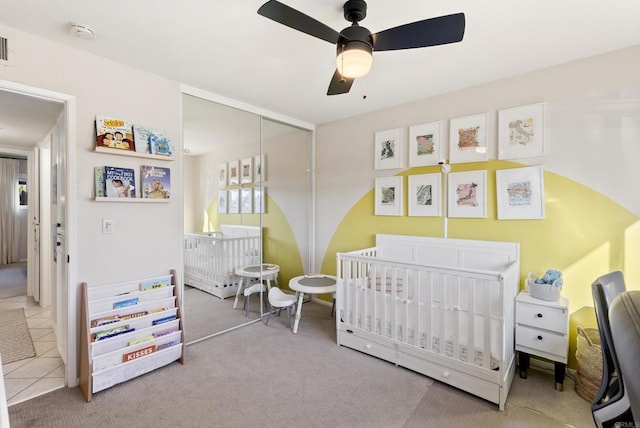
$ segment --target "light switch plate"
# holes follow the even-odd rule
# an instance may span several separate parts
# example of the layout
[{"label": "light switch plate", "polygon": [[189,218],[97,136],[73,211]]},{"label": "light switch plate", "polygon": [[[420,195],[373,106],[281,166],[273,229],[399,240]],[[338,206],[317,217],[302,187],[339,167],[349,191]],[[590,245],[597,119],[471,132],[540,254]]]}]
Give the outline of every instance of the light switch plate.
[{"label": "light switch plate", "polygon": [[114,224],[112,219],[103,219],[102,224],[102,233],[105,234],[112,234],[113,232]]}]

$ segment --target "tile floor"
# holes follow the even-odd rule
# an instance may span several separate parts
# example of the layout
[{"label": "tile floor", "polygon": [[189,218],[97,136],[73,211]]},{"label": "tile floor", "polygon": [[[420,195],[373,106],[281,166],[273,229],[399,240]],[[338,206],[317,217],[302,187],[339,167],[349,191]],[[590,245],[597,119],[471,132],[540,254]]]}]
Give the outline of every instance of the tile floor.
[{"label": "tile floor", "polygon": [[31,297],[21,296],[9,298],[0,299],[0,310],[12,309],[24,307],[29,329],[36,352],[36,357],[26,359],[3,365],[2,368],[7,399],[7,404],[10,406],[65,386],[65,369],[64,364],[56,348],[56,338],[51,326],[51,311],[40,307]]}]

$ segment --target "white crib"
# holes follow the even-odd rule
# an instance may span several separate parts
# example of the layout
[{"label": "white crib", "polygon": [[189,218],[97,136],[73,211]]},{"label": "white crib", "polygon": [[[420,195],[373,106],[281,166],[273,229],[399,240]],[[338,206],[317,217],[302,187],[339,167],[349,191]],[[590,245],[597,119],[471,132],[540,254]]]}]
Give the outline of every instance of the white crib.
[{"label": "white crib", "polygon": [[235,268],[259,264],[261,256],[261,229],[257,226],[229,225],[221,225],[219,232],[212,232],[189,234],[184,234],[184,283],[214,295],[222,299],[235,295],[237,290],[239,278],[235,275]]},{"label": "white crib", "polygon": [[377,234],[375,247],[337,255],[336,323],[338,344],[349,347],[421,373],[495,403],[503,410],[515,371],[514,322],[515,299],[519,288],[519,243],[481,241]]}]

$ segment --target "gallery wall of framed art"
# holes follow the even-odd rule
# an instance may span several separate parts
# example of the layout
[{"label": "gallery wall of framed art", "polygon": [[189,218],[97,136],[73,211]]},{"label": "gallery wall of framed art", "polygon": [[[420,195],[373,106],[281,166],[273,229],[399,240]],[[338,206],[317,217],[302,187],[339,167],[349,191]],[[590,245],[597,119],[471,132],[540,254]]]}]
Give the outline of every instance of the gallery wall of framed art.
[{"label": "gallery wall of framed art", "polygon": [[[434,121],[405,127],[374,131],[374,171],[399,170],[395,176],[375,177],[374,190],[374,215],[404,216],[406,203],[408,217],[442,217],[461,218],[486,218],[488,214],[488,171],[482,168],[482,163],[494,157],[500,160],[526,159],[534,162],[544,156],[544,102],[502,109],[496,112],[487,112],[452,118],[447,121]],[[495,171],[495,190],[498,220],[527,219],[544,219],[544,172],[541,166],[526,167]],[[442,165],[440,173],[412,174],[412,168],[427,167]],[[478,163],[478,170],[450,172],[452,165]],[[409,168],[406,185],[400,171],[404,169],[407,164]],[[491,135],[492,123],[497,125],[497,135]]]}]

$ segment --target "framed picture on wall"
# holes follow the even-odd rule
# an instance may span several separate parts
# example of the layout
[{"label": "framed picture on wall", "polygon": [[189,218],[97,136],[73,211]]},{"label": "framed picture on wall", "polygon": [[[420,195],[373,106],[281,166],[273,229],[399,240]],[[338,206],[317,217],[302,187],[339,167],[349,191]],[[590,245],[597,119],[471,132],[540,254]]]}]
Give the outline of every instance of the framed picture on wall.
[{"label": "framed picture on wall", "polygon": [[253,188],[241,188],[240,191],[240,212],[244,214],[249,214],[253,213]]},{"label": "framed picture on wall", "polygon": [[544,173],[542,167],[536,166],[534,167],[516,168],[496,171],[496,181],[497,211],[499,220],[512,219],[545,219]]},{"label": "framed picture on wall", "polygon": [[240,172],[241,178],[241,183],[248,184],[253,182],[253,157],[248,157],[250,158],[245,158],[241,160]]},{"label": "framed picture on wall", "polygon": [[219,163],[218,166],[218,174],[217,179],[219,188],[223,188],[227,186],[227,181],[228,177],[227,172],[227,164],[226,162],[224,163]]},{"label": "framed picture on wall", "polygon": [[394,176],[392,177],[379,177],[375,179],[375,215],[397,216],[401,216],[404,214],[403,209],[403,176]]},{"label": "framed picture on wall", "polygon": [[266,169],[265,154],[261,155],[257,155],[253,157],[253,178],[255,183],[259,183],[266,180]]},{"label": "framed picture on wall", "polygon": [[498,159],[515,159],[540,156],[544,155],[544,103],[538,103],[523,106],[500,110],[498,114]]},{"label": "framed picture on wall", "polygon": [[412,175],[408,177],[408,193],[409,195],[408,216],[441,216],[441,173],[434,173],[432,174]]},{"label": "framed picture on wall", "polygon": [[235,185],[240,184],[240,167],[239,162],[240,161],[237,160],[228,162],[228,181],[229,185]]},{"label": "framed picture on wall", "polygon": [[228,210],[227,210],[229,214],[238,214],[240,211],[240,189],[228,189]]},{"label": "framed picture on wall", "polygon": [[488,161],[488,114],[485,113],[452,119],[450,121],[449,157],[450,163],[464,163],[482,161]]},{"label": "framed picture on wall", "polygon": [[410,126],[409,131],[409,167],[436,165],[441,160],[445,159],[441,151],[442,143],[442,138],[441,133],[442,121],[430,123]]},{"label": "framed picture on wall", "polygon": [[227,212],[227,191],[225,190],[220,190],[218,191],[218,195],[217,210],[218,214],[226,214]]},{"label": "framed picture on wall", "polygon": [[374,170],[397,169],[403,167],[403,132],[402,128],[393,129],[375,132],[374,157]]},{"label": "framed picture on wall", "polygon": [[266,191],[264,187],[260,188],[257,187],[253,189],[253,214],[263,214],[266,212],[265,207],[265,197]]},{"label": "framed picture on wall", "polygon": [[449,173],[448,180],[448,217],[481,218],[487,217],[486,169],[478,171],[469,171],[465,172]]}]

